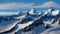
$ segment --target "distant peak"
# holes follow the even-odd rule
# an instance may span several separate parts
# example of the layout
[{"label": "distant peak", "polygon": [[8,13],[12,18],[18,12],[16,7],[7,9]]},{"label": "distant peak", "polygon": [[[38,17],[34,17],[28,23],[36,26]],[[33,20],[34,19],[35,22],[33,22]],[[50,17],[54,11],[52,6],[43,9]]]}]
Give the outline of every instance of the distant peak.
[{"label": "distant peak", "polygon": [[49,9],[55,9],[53,7],[49,7]]}]

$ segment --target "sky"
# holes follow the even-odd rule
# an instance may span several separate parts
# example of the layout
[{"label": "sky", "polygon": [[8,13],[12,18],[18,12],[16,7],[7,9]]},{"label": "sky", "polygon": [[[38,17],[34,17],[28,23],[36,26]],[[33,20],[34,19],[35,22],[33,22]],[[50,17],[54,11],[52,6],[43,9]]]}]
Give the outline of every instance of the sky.
[{"label": "sky", "polygon": [[0,0],[0,10],[3,11],[7,10],[14,11],[16,10],[21,11],[28,11],[33,8],[34,8],[39,11],[40,10],[46,9],[50,7],[54,7],[55,8],[60,9],[60,0]]}]

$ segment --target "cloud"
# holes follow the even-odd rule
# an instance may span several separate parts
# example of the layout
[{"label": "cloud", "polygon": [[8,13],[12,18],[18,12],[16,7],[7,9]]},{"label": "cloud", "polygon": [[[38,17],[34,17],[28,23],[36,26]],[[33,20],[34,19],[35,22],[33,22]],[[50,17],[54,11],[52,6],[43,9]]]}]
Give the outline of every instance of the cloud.
[{"label": "cloud", "polygon": [[6,15],[4,16],[9,15],[18,15],[19,12],[0,12],[0,16],[3,16]]},{"label": "cloud", "polygon": [[17,3],[10,3],[0,4],[0,10],[11,9],[17,9],[26,8],[24,9],[29,8],[50,8],[48,7],[60,8],[60,5],[56,3],[53,1],[48,1],[50,2],[46,2],[41,5],[36,5],[36,7],[34,3],[23,3],[25,2]]},{"label": "cloud", "polygon": [[4,9],[2,10],[7,9],[13,9],[22,8],[26,8],[30,7],[34,5],[33,3],[27,3],[21,2],[23,3],[12,3],[0,4],[0,10]]},{"label": "cloud", "polygon": [[49,7],[60,8],[60,5],[56,3],[53,1],[48,1],[50,2],[46,2],[41,5],[37,6],[34,6],[34,8],[48,8]]}]

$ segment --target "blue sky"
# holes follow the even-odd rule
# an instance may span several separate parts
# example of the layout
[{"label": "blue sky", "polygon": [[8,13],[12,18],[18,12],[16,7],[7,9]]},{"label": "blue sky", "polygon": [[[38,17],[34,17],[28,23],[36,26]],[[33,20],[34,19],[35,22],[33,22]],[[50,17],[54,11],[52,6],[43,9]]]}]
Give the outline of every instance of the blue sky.
[{"label": "blue sky", "polygon": [[0,0],[0,3],[14,3],[12,2],[17,3],[23,2],[28,3],[30,3],[41,4],[45,2],[52,1],[53,1],[59,4],[60,2],[60,0]]},{"label": "blue sky", "polygon": [[52,7],[60,9],[60,0],[0,0],[0,10],[18,10],[23,11],[28,9],[35,8],[38,10],[40,10],[48,8],[52,6]]}]

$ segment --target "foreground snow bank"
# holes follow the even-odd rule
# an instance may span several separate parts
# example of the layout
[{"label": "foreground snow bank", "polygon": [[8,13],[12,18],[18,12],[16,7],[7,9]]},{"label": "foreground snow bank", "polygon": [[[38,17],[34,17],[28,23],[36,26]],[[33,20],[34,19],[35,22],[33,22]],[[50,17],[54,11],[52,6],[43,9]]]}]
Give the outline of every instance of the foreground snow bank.
[{"label": "foreground snow bank", "polygon": [[47,29],[47,30],[39,34],[60,34],[60,27],[56,27],[56,28]]}]

